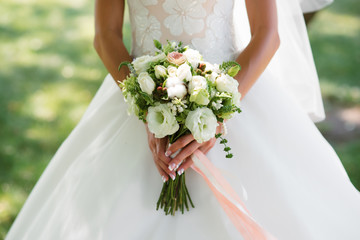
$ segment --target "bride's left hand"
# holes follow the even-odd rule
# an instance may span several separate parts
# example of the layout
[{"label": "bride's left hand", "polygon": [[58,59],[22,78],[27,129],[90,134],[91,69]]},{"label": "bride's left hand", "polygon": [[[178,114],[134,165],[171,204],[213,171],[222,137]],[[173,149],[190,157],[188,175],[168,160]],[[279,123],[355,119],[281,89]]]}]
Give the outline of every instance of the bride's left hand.
[{"label": "bride's left hand", "polygon": [[[188,168],[193,164],[191,157],[192,154],[198,149],[206,155],[210,149],[215,145],[216,139],[215,137],[206,142],[198,143],[194,138],[192,134],[187,135],[183,136],[173,143],[167,150],[165,154],[166,156],[170,156],[180,150],[180,151],[169,163],[169,170],[171,171],[175,170],[180,175]],[[222,124],[218,125],[216,133],[221,133]]]}]

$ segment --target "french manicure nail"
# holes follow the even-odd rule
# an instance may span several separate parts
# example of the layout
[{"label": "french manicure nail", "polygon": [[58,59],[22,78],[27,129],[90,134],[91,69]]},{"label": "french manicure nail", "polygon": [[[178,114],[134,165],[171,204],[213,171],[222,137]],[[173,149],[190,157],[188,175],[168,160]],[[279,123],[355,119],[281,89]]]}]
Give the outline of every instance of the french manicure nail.
[{"label": "french manicure nail", "polygon": [[171,171],[173,171],[176,166],[176,165],[177,164],[173,163],[169,165],[168,169]]},{"label": "french manicure nail", "polygon": [[166,180],[165,176],[162,176],[162,180],[165,184]]},{"label": "french manicure nail", "polygon": [[175,181],[175,175],[173,174],[169,174],[173,181],[174,179]]},{"label": "french manicure nail", "polygon": [[184,169],[181,169],[178,171],[177,172],[179,176],[184,173]]},{"label": "french manicure nail", "polygon": [[167,157],[171,156],[172,152],[171,154],[171,150],[170,152],[169,150],[165,152],[165,156]]}]

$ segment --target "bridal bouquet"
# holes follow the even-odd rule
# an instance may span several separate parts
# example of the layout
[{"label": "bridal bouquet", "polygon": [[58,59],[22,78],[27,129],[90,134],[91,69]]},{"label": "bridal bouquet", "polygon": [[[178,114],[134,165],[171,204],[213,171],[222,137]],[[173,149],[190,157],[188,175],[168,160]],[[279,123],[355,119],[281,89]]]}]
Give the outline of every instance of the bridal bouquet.
[{"label": "bridal bouquet", "polygon": [[[159,50],[152,56],[147,55],[136,58],[131,62],[124,62],[120,64],[119,69],[124,65],[128,66],[130,73],[125,80],[119,83],[129,108],[129,113],[133,113],[141,120],[147,123],[150,131],[158,138],[168,137],[170,145],[180,137],[191,133],[197,142],[201,143],[209,140],[214,137],[221,138],[221,142],[225,147],[226,157],[231,158],[230,148],[226,146],[226,139],[222,139],[221,134],[215,134],[218,123],[230,118],[237,112],[241,112],[239,107],[240,101],[240,94],[238,90],[238,82],[233,78],[240,69],[240,65],[234,61],[225,62],[220,65],[205,62],[199,52],[179,43],[169,42],[163,46],[159,41],[154,40],[155,47]],[[162,207],[166,214],[174,214],[178,209],[183,213],[185,208],[189,210],[189,203],[194,207],[185,183],[185,173],[180,174],[164,183],[157,205],[157,210]]]}]

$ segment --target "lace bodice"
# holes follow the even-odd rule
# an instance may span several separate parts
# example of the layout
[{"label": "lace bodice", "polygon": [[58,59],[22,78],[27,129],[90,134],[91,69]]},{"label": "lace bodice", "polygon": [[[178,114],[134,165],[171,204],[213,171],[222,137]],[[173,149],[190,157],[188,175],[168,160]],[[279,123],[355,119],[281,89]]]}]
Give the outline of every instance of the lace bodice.
[{"label": "lace bodice", "polygon": [[132,54],[136,57],[145,54],[152,54],[155,50],[153,43],[153,39],[159,40],[164,44],[166,40],[175,41],[181,41],[195,49],[199,50],[206,60],[215,63],[220,63],[225,60],[235,59],[238,54],[235,43],[235,38],[233,32],[233,10],[234,0],[128,0],[132,30],[133,41],[132,46]]}]

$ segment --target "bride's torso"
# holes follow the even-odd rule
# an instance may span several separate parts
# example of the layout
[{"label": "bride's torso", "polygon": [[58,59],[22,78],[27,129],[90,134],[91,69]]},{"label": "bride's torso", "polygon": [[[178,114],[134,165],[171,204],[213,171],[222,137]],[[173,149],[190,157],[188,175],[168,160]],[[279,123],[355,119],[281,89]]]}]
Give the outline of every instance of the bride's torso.
[{"label": "bride's torso", "polygon": [[165,44],[166,40],[181,42],[200,51],[206,60],[215,63],[220,63],[225,60],[235,59],[238,54],[234,35],[233,22],[233,14],[234,0],[132,0],[128,1],[133,40],[132,45],[132,55],[136,57],[146,54],[153,54],[155,50],[153,40],[156,39]]}]

